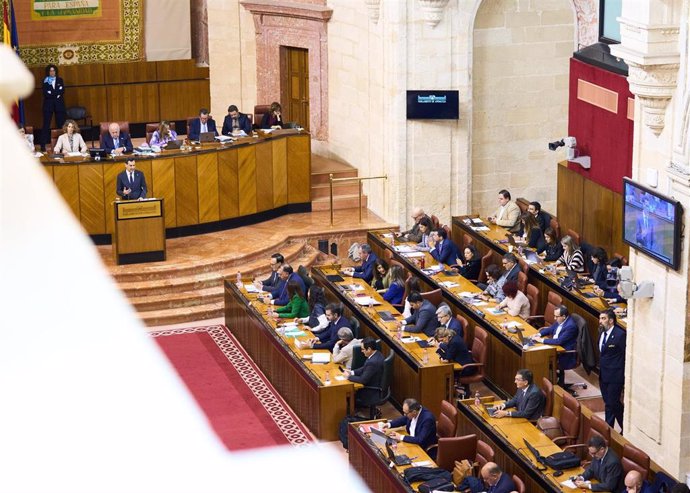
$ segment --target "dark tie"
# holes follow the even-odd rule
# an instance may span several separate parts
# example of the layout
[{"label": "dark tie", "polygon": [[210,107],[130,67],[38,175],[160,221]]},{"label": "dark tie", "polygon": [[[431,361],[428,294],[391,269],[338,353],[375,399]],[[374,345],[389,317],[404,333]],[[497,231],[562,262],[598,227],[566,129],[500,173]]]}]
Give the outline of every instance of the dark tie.
[{"label": "dark tie", "polygon": [[129,179],[130,185],[133,185],[133,173],[130,172],[129,175]]}]

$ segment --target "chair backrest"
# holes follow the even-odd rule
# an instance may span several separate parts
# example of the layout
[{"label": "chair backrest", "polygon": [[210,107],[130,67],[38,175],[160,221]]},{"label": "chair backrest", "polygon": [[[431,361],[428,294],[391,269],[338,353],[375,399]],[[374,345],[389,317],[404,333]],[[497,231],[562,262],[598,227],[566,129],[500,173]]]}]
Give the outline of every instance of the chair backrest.
[{"label": "chair backrest", "polygon": [[475,326],[474,333],[474,337],[471,350],[472,356],[475,362],[485,364],[479,368],[478,374],[484,377],[486,370],[486,366],[488,351],[488,334],[486,330],[479,326]]},{"label": "chair backrest", "polygon": [[467,233],[463,233],[463,249],[468,247],[469,246],[474,244],[474,240],[472,236],[468,235]]},{"label": "chair backrest", "polygon": [[567,235],[569,235],[574,241],[578,246],[582,243],[581,242],[580,234],[572,229],[568,229],[567,231]]},{"label": "chair backrest", "polygon": [[[153,134],[158,128],[160,124],[158,123],[147,123],[145,128],[146,132],[146,143],[150,143]],[[172,130],[176,130],[174,121],[170,121],[169,124],[169,128]]]},{"label": "chair backrest", "polygon": [[467,460],[473,463],[476,459],[477,453],[477,444],[478,442],[476,433],[464,436],[439,438],[438,443],[437,457],[435,462],[439,467],[448,471],[453,472],[455,461]]},{"label": "chair backrest", "polygon": [[[583,330],[588,330],[586,320],[580,315],[574,313],[570,315],[573,319],[577,327],[578,331],[578,338]],[[579,347],[580,349],[580,345],[578,344],[576,347],[577,351],[576,352],[576,364],[571,368],[562,368],[565,369],[570,369],[575,368],[579,366],[581,362]]]},{"label": "chair backrest", "polygon": [[[449,240],[451,239],[451,230],[449,226],[444,224],[444,225],[441,226],[446,233]],[[453,260],[455,260],[454,258]]]},{"label": "chair backrest", "polygon": [[458,419],[458,409],[452,404],[445,400],[441,400],[441,408],[437,424],[437,434],[439,438],[454,437],[456,434]]},{"label": "chair backrest", "polygon": [[54,149],[56,145],[58,139],[60,135],[62,135],[64,132],[61,127],[60,129],[51,129],[51,139],[50,146],[51,144],[51,149]]},{"label": "chair backrest", "polygon": [[518,206],[520,208],[521,214],[523,214],[528,211],[529,202],[527,199],[520,197],[515,199],[515,202]]},{"label": "chair backrest", "polygon": [[534,316],[538,313],[539,292],[538,288],[532,284],[527,284],[526,288],[525,293],[530,303],[530,316]]},{"label": "chair backrest", "polygon": [[85,125],[86,120],[89,116],[88,111],[85,107],[81,106],[73,106],[66,109],[66,114],[67,118],[72,119],[76,121],[83,120]]},{"label": "chair backrest", "polygon": [[587,442],[592,436],[599,436],[604,439],[607,445],[611,442],[611,430],[610,426],[606,422],[606,421],[595,414],[593,414],[589,421],[590,430],[589,428],[589,434],[587,438]]},{"label": "chair backrest", "polygon": [[361,329],[359,320],[358,319],[354,317],[350,317],[349,319],[350,327],[355,339],[359,339],[360,337],[360,329]]},{"label": "chair backrest", "polygon": [[268,113],[270,110],[270,104],[263,104],[261,105],[255,105],[254,108],[254,121],[256,125],[260,125],[261,122],[265,113]]},{"label": "chair backrest", "polygon": [[628,264],[628,260],[626,257],[619,253],[614,253],[613,257],[618,259],[620,260],[622,265],[625,266],[630,265]]},{"label": "chair backrest", "polygon": [[553,324],[555,320],[554,311],[556,308],[562,304],[562,297],[554,292],[550,290],[547,296],[547,302],[544,311],[544,322],[545,326],[549,326]]},{"label": "chair backrest", "polygon": [[552,216],[550,220],[550,226],[554,231],[558,237],[557,240],[560,240],[561,234],[560,230],[560,226],[557,220],[557,219]]},{"label": "chair backrest", "polygon": [[489,250],[481,259],[481,268],[478,280],[478,282],[482,283],[486,283],[487,279],[486,270],[492,262],[493,256],[493,251]]},{"label": "chair backrest", "polygon": [[581,406],[575,397],[568,393],[563,393],[563,406],[561,410],[560,422],[561,428],[566,435],[573,438],[569,439],[569,444],[575,443],[579,435],[581,416]]},{"label": "chair backrest", "polygon": [[390,389],[393,372],[393,362],[395,355],[395,351],[390,351],[389,355],[385,358],[384,363],[383,373],[382,374],[380,387],[381,389],[381,398],[378,405],[385,403],[390,397],[391,393],[391,389]]},{"label": "chair backrest", "polygon": [[521,273],[522,272],[527,275],[529,272],[529,265],[524,258],[520,257],[518,257],[518,262]]},{"label": "chair backrest", "polygon": [[650,457],[640,449],[629,443],[625,443],[623,446],[621,461],[624,473],[625,474],[632,470],[635,470],[641,473],[642,477],[646,479],[648,477],[650,464]]},{"label": "chair backrest", "polygon": [[462,328],[463,332],[463,338],[467,347],[470,347],[471,335],[469,329],[469,324],[466,318],[457,313],[456,318],[459,322]]},{"label": "chair backrest", "polygon": [[493,462],[495,455],[493,448],[485,442],[481,440],[477,440],[476,446],[476,450],[475,463],[476,461],[480,470],[487,462]]},{"label": "chair backrest", "polygon": [[389,264],[393,258],[393,253],[391,250],[387,249],[385,249],[384,252],[384,258]]},{"label": "chair backrest", "polygon": [[191,125],[191,124],[195,119],[199,118],[199,115],[195,115],[197,116],[187,117],[186,120],[186,134],[188,135],[190,131]]},{"label": "chair backrest", "polygon": [[129,122],[123,121],[116,122],[100,122],[100,139],[102,139],[104,135],[108,134],[109,128],[110,123],[118,123],[120,127],[120,131],[130,134],[129,127]]},{"label": "chair backrest", "polygon": [[420,293],[423,299],[429,300],[437,308],[441,302],[443,298],[441,288],[430,291],[421,293]]},{"label": "chair backrest", "polygon": [[362,367],[366,361],[366,357],[363,352],[361,346],[353,346],[353,356],[352,360],[351,369],[354,370]]},{"label": "chair backrest", "polygon": [[526,294],[526,290],[528,281],[528,277],[527,276],[523,271],[519,271],[521,272],[518,272],[518,276],[517,283],[519,292],[520,291],[524,294]]},{"label": "chair backrest", "polygon": [[553,384],[547,377],[542,377],[542,384],[540,389],[545,398],[544,416],[553,416]]},{"label": "chair backrest", "polygon": [[438,229],[440,226],[440,222],[437,216],[433,215],[431,215],[430,218],[434,229]]},{"label": "chair backrest", "polygon": [[517,475],[513,475],[512,478],[516,488],[517,493],[525,493],[525,485],[521,478],[520,479]]}]

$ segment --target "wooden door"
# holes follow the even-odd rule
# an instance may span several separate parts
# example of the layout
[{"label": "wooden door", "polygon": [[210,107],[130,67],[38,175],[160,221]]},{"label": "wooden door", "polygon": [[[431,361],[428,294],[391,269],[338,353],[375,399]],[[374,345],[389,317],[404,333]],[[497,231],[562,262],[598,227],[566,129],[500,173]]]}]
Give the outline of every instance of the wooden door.
[{"label": "wooden door", "polygon": [[282,46],[280,51],[281,65],[281,102],[284,114],[283,121],[288,122],[296,122],[309,131],[309,76],[308,53],[307,49]]}]

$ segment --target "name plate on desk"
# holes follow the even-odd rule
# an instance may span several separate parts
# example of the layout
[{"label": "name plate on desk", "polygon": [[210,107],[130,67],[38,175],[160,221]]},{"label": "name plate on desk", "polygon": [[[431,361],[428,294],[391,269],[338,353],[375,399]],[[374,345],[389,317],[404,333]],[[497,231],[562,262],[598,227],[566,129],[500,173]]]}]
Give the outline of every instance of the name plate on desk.
[{"label": "name plate on desk", "polygon": [[116,202],[117,218],[119,220],[159,217],[162,215],[162,201],[158,199],[154,200],[132,201]]}]

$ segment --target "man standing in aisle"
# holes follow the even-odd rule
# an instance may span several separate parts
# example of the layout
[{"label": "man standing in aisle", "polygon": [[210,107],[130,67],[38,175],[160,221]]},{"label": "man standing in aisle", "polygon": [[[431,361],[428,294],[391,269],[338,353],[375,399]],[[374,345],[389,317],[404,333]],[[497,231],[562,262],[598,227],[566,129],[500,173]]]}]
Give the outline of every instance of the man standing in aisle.
[{"label": "man standing in aisle", "polygon": [[613,310],[609,309],[601,313],[599,317],[599,324],[600,336],[598,342],[598,347],[600,351],[600,373],[599,378],[601,394],[605,405],[605,420],[613,429],[615,420],[620,424],[622,434],[623,422],[623,405],[621,398],[624,386],[625,359],[626,347],[626,332],[616,324],[616,316]]}]

